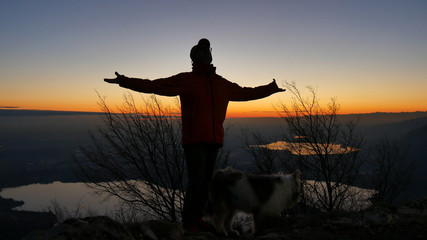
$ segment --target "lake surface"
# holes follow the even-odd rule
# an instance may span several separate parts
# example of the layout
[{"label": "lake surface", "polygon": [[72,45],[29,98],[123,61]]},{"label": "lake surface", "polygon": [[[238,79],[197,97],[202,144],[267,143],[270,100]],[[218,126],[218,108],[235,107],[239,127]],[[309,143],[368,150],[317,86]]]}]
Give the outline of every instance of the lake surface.
[{"label": "lake surface", "polygon": [[116,209],[120,202],[118,198],[114,197],[110,197],[106,201],[104,196],[95,195],[92,189],[88,188],[84,183],[72,183],[55,182],[48,184],[34,184],[11,188],[5,188],[0,191],[0,196],[4,198],[10,198],[19,201],[24,201],[24,205],[16,208],[16,210],[39,211],[45,211],[48,207],[52,207],[52,202],[56,201],[61,207],[65,208],[69,211],[75,211],[78,207],[83,215],[89,211],[102,215],[105,215]]},{"label": "lake surface", "polygon": [[[0,196],[4,198],[10,198],[19,201],[24,201],[24,205],[16,208],[16,210],[39,211],[47,211],[48,208],[53,206],[52,202],[55,201],[63,208],[67,209],[71,213],[77,209],[79,209],[80,217],[84,217],[92,214],[101,215],[106,215],[111,216],[114,211],[120,208],[120,200],[116,197],[111,197],[105,200],[105,196],[95,195],[92,189],[88,188],[84,183],[70,183],[55,182],[48,184],[34,184],[11,188],[5,188],[0,191]],[[351,192],[359,192],[359,197],[356,209],[361,210],[370,206],[370,202],[366,200],[375,192],[372,190],[354,187],[351,187]],[[313,181],[307,181],[307,185],[315,184]],[[316,184],[325,184],[322,181]]]}]

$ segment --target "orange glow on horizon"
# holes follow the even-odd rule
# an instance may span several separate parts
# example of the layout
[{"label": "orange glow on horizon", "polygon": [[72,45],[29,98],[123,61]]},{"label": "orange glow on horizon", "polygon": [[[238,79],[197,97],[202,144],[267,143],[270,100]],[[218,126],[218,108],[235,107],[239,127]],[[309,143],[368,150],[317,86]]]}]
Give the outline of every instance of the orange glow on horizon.
[{"label": "orange glow on horizon", "polygon": [[[0,109],[10,109],[58,111],[91,112],[100,112],[102,111],[97,102],[98,101],[97,97],[89,99],[80,99],[71,103],[67,100],[51,102],[52,101],[27,101],[23,100],[11,102],[6,101],[1,104]],[[229,118],[261,118],[269,117],[278,118],[280,115],[273,106],[273,101],[263,100],[249,102],[230,102],[226,117]],[[340,103],[341,107],[338,113],[339,115],[354,114],[364,114],[380,112],[394,113],[407,112],[427,111],[426,105],[421,102],[416,105],[410,105],[391,103],[387,105],[369,105],[349,103]],[[107,106],[114,111],[123,104],[123,99],[119,96],[115,97],[107,97],[106,100]],[[172,107],[176,106],[176,99],[174,98],[159,97],[159,99],[164,106]],[[141,104],[139,97],[135,96],[136,103],[139,107]],[[7,108],[7,106],[14,107],[12,108]]]},{"label": "orange glow on horizon", "polygon": [[[68,106],[60,105],[54,105],[36,106],[28,105],[24,107],[14,106],[10,108],[6,107],[0,107],[0,109],[25,110],[32,110],[55,111],[85,112],[101,112],[100,108],[97,104],[93,104],[81,105],[78,104],[74,105],[66,105]],[[423,112],[427,111],[427,109],[411,108],[410,107],[402,109],[403,108],[387,108],[379,109],[369,108],[355,107],[353,108],[343,109],[338,112],[339,115],[358,114],[365,114],[381,112],[388,113],[415,112]],[[262,110],[254,111],[247,111],[236,109],[234,109],[227,112],[226,118],[279,118],[280,114],[275,111],[260,111]],[[111,105],[113,111],[118,110],[114,107],[118,105]]]},{"label": "orange glow on horizon", "polygon": [[255,118],[260,117],[258,118],[275,117],[280,117],[278,113],[276,112],[259,112],[256,111],[252,112],[228,112],[226,117],[229,118]]}]

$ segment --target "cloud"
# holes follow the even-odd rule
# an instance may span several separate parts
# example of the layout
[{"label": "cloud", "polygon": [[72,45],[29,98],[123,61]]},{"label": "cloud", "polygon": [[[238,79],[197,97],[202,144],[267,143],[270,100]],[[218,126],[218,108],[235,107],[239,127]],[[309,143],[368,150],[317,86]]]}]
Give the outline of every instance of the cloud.
[{"label": "cloud", "polygon": [[21,107],[18,106],[0,106],[0,109],[17,109]]}]

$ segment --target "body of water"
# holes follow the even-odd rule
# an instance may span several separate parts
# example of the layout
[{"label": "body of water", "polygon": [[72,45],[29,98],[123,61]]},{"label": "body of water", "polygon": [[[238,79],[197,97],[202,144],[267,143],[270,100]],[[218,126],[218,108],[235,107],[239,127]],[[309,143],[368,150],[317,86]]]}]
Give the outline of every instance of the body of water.
[{"label": "body of water", "polygon": [[1,189],[0,196],[4,198],[10,198],[19,201],[24,201],[23,205],[16,208],[15,210],[40,211],[46,211],[49,207],[53,207],[53,203],[59,204],[60,208],[66,208],[69,212],[73,212],[77,210],[84,216],[89,213],[95,213],[101,215],[108,215],[111,211],[116,209],[120,205],[120,200],[116,197],[112,197],[105,199],[106,196],[95,195],[92,189],[88,188],[84,183],[72,183],[55,182],[48,184],[32,184],[18,187]]},{"label": "body of water", "polygon": [[[11,188],[5,188],[0,191],[0,196],[4,198],[10,198],[19,201],[24,201],[23,205],[16,208],[15,210],[40,211],[47,211],[48,208],[52,208],[55,204],[75,216],[75,210],[79,211],[79,217],[83,217],[94,214],[99,215],[105,215],[112,216],[113,212],[119,209],[120,205],[120,200],[116,197],[104,198],[107,196],[98,195],[94,194],[93,190],[89,188],[83,183],[69,183],[56,182],[48,184],[34,184]],[[374,194],[373,190],[351,187],[349,194],[358,193],[356,198],[352,198],[357,201],[356,205],[354,202],[350,203],[353,209],[361,210],[369,207],[371,203],[367,199]],[[305,188],[311,189],[315,186],[320,189],[325,184],[322,182],[307,181]],[[314,200],[317,197],[312,196]],[[350,208],[349,206],[343,208]],[[305,193],[310,195],[308,192]],[[313,187],[308,187],[310,185]]]}]

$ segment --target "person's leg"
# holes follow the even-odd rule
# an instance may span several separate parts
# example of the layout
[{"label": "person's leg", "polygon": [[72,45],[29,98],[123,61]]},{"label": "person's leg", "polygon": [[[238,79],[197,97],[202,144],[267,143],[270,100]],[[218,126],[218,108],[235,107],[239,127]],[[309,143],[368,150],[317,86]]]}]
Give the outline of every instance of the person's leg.
[{"label": "person's leg", "polygon": [[183,218],[183,224],[185,228],[197,222],[201,217],[203,217],[208,195],[209,184],[212,177],[215,166],[215,163],[218,151],[218,147],[213,147],[207,144],[192,144],[184,148],[186,160],[188,176],[188,180],[186,192],[186,196],[184,201]]},{"label": "person's leg", "polygon": [[201,185],[201,197],[203,206],[203,210],[202,214],[204,215],[204,211],[208,200],[208,196],[210,184],[212,179],[216,164],[217,157],[218,153],[218,147],[217,145],[209,144],[211,145],[207,145],[207,151],[205,167],[205,171],[203,177],[203,179]]},{"label": "person's leg", "polygon": [[188,227],[196,222],[198,218],[200,206],[201,199],[200,192],[201,184],[203,177],[205,167],[206,157],[206,149],[203,145],[199,144],[192,144],[184,147],[187,169],[187,180],[186,195],[184,200],[183,215],[183,223],[184,227]]}]

